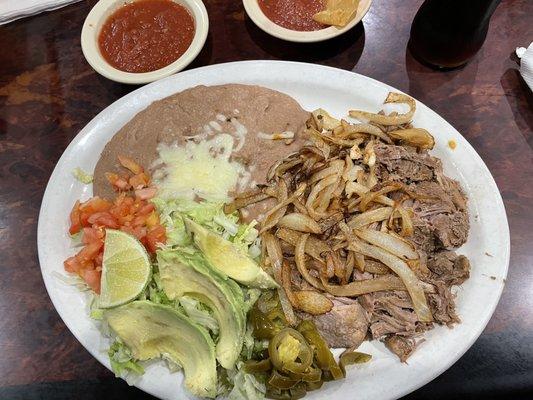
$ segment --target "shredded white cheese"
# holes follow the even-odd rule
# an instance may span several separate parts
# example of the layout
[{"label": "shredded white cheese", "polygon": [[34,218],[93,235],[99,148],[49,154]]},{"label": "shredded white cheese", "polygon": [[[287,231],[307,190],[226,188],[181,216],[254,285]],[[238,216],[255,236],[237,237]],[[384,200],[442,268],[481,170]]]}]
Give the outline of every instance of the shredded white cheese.
[{"label": "shredded white cheese", "polygon": [[195,199],[195,197],[211,201],[229,201],[228,193],[237,186],[244,187],[250,181],[250,174],[241,163],[229,160],[234,146],[234,139],[231,135],[222,133],[217,135],[210,140],[205,140],[198,143],[190,141],[183,146],[161,144],[158,146],[159,158],[154,164],[163,166],[153,174],[154,181],[158,189],[158,195],[165,199],[180,198]]},{"label": "shredded white cheese", "polygon": [[221,114],[217,114],[216,117],[216,119],[222,122],[225,122],[226,120],[227,119],[225,115]]},{"label": "shredded white cheese", "polygon": [[230,122],[231,122],[235,129],[235,134],[237,138],[239,141],[234,151],[238,152],[239,151],[243,148],[246,138],[246,136],[248,132],[247,128],[242,124],[235,118],[231,118]]},{"label": "shredded white cheese", "polygon": [[210,127],[219,132],[223,131],[221,126],[218,122],[214,121],[210,121],[209,124]]},{"label": "shredded white cheese", "polygon": [[261,138],[259,139],[271,140],[292,139],[294,138],[294,132],[290,131],[285,131],[281,133],[279,133],[267,134],[263,132],[258,132],[257,137]]}]

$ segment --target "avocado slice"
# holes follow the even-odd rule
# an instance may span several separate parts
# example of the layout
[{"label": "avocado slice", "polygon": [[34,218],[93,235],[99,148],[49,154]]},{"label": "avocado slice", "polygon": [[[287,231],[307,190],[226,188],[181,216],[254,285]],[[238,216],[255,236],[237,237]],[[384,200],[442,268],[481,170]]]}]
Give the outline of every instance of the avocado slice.
[{"label": "avocado slice", "polygon": [[112,329],[131,350],[133,355],[136,359],[143,360],[157,358],[163,355],[178,363],[183,367],[185,378],[185,385],[191,393],[198,396],[214,398],[216,396],[217,378],[214,343],[206,330],[194,323],[187,317],[171,307],[145,301],[135,301],[125,305],[104,311],[104,318]]},{"label": "avocado slice", "polygon": [[235,282],[222,276],[216,271],[209,267],[199,255],[191,256],[182,255],[174,251],[158,251],[157,256],[161,285],[167,297],[171,300],[184,296],[189,296],[195,298],[210,308],[220,327],[219,339],[216,345],[216,356],[222,367],[229,369],[233,368],[241,351],[243,345],[246,321],[246,315],[244,311],[244,301],[242,291]]},{"label": "avocado slice", "polygon": [[197,246],[203,253],[207,261],[216,269],[233,279],[246,286],[263,289],[278,288],[277,283],[247,254],[234,244],[191,220],[184,217],[185,225],[187,229],[193,236],[194,241]]}]

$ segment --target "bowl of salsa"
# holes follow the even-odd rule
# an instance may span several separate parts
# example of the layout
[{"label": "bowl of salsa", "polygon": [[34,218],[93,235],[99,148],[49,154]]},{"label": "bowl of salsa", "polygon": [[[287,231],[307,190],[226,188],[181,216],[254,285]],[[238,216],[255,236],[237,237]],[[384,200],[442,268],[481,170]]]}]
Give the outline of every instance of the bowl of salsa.
[{"label": "bowl of salsa", "polygon": [[206,40],[209,26],[207,11],[201,0],[100,0],[89,13],[82,28],[81,43],[83,54],[91,66],[100,74],[114,81],[131,84],[144,84],[168,76],[181,70],[191,63],[201,50]]},{"label": "bowl of salsa", "polygon": [[244,7],[249,17],[260,29],[269,34],[280,39],[293,42],[320,42],[341,35],[355,26],[369,10],[372,0],[359,0],[356,11],[353,17],[345,26],[339,27],[318,22],[312,17],[328,8],[328,0],[243,0]]}]

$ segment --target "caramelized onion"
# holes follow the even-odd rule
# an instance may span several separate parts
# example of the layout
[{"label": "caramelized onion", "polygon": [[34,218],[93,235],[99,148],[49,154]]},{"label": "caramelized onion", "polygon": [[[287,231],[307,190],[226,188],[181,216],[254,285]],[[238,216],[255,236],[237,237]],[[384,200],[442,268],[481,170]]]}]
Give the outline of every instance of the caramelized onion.
[{"label": "caramelized onion", "polygon": [[401,227],[401,233],[400,231],[401,236],[405,237],[413,235],[414,231],[414,229],[412,221],[410,214],[405,208],[401,207],[397,207],[396,212],[397,210],[400,215],[402,220]]},{"label": "caramelized onion", "polygon": [[293,293],[297,299],[298,303],[298,309],[313,315],[318,315],[326,313],[330,311],[333,307],[333,302],[329,299],[323,295],[318,292],[310,290],[304,290]]},{"label": "caramelized onion", "polygon": [[[273,269],[279,271],[281,268],[283,260],[283,255],[279,241],[275,236],[268,232],[266,232],[262,235],[262,239],[264,244]],[[281,279],[276,279],[280,285],[281,283]]]},{"label": "caramelized onion", "polygon": [[378,246],[387,251],[401,258],[413,259],[418,259],[418,253],[414,250],[414,246],[401,239],[390,234],[379,231],[367,229],[362,229],[360,230],[354,230],[354,233],[361,238],[371,244]]},{"label": "caramelized onion", "polygon": [[[369,188],[368,188],[361,184],[356,182],[348,182],[346,185],[346,193],[355,193],[363,197],[366,193],[370,192]],[[395,204],[393,200],[383,195],[376,195],[373,199],[373,201],[382,204],[389,206],[394,206]]]},{"label": "caramelized onion", "polygon": [[410,295],[416,314],[421,322],[431,322],[433,318],[425,296],[423,288],[419,280],[414,273],[404,261],[392,254],[378,247],[359,241],[350,241],[349,249],[373,258],[380,261],[387,266],[399,276]]},{"label": "caramelized onion", "polygon": [[381,207],[376,209],[364,212],[364,213],[356,215],[347,222],[347,225],[351,228],[355,229],[364,227],[371,224],[375,222],[380,222],[388,219],[392,213],[393,207]]},{"label": "caramelized onion", "polygon": [[318,223],[313,219],[307,215],[298,213],[291,213],[285,215],[281,218],[276,226],[283,227],[302,232],[314,233],[317,234],[321,233],[321,229]]},{"label": "caramelized onion", "polygon": [[391,139],[377,126],[365,123],[353,124],[347,124],[342,126],[344,127],[343,133],[340,134],[341,137],[350,137],[355,133],[364,133],[378,137],[387,143],[392,143]]},{"label": "caramelized onion", "polygon": [[433,149],[435,142],[433,137],[427,130],[420,128],[411,128],[409,129],[403,129],[391,131],[388,132],[388,135],[394,139],[399,140],[403,143],[409,145],[423,149]]},{"label": "caramelized onion", "polygon": [[306,265],[305,256],[305,248],[309,235],[305,234],[301,235],[296,244],[295,251],[295,262],[298,270],[304,279],[312,286],[320,290],[324,290],[323,286],[319,280],[311,275],[307,269]]},{"label": "caramelized onion", "polygon": [[416,102],[410,97],[403,94],[390,92],[384,103],[405,103],[409,105],[410,109],[407,113],[398,115],[385,115],[367,112],[360,110],[350,110],[349,115],[360,120],[367,120],[384,126],[399,125],[410,122],[416,110]]},{"label": "caramelized onion", "polygon": [[[318,261],[322,261],[322,253],[326,252],[331,251],[331,248],[324,242],[320,240],[310,236],[305,246],[305,252]],[[282,240],[296,247],[297,242],[301,235],[301,233],[289,229],[283,228],[279,228],[275,235]]]},{"label": "caramelized onion", "polygon": [[231,214],[236,211],[240,209],[256,203],[265,200],[270,197],[268,194],[261,192],[257,192],[246,197],[238,197],[232,202],[224,205],[224,212],[227,214]]},{"label": "caramelized onion", "polygon": [[282,264],[281,276],[282,280],[282,286],[288,299],[293,307],[296,308],[298,307],[298,300],[294,294],[292,290],[291,283],[291,269],[290,264],[285,260]]},{"label": "caramelized onion", "polygon": [[391,274],[383,275],[376,278],[363,280],[354,281],[345,285],[331,285],[323,280],[322,282],[327,292],[335,296],[352,297],[379,291],[394,290],[406,290],[405,286],[400,278]]},{"label": "caramelized onion", "polygon": [[381,196],[387,193],[400,189],[402,187],[398,184],[392,184],[386,186],[375,192],[369,191],[363,195],[359,206],[360,210],[364,212],[367,208],[370,203],[377,200]]}]

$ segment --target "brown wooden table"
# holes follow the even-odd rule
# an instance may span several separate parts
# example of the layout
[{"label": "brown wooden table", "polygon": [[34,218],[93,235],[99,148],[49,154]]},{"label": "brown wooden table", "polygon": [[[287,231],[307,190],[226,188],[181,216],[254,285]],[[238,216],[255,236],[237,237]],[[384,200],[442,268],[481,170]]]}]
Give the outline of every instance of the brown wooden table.
[{"label": "brown wooden table", "polygon": [[[260,31],[244,13],[241,2],[236,0],[206,0],[211,24],[210,33],[204,49],[190,68],[235,60],[264,59],[296,60],[333,66],[366,75],[396,87],[419,99],[444,117],[466,137],[488,165],[503,195],[511,229],[512,250],[508,279],[502,299],[489,325],[474,346],[450,369],[431,383],[408,396],[412,399],[489,398],[533,398],[533,95],[519,75],[513,53],[516,46],[527,46],[533,39],[533,0],[503,0],[493,17],[486,43],[478,55],[465,68],[448,72],[437,72],[420,65],[406,49],[411,21],[422,0],[375,0],[363,23],[340,38],[321,44],[300,45],[277,40]],[[39,209],[45,186],[57,160],[77,132],[101,110],[136,87],[114,83],[96,74],[86,62],[80,48],[80,33],[83,20],[95,1],[83,1],[62,9],[14,22],[0,28],[0,399],[133,399],[150,397],[117,379],[89,355],[66,328],[55,311],[45,291],[37,259],[36,232]]]}]

